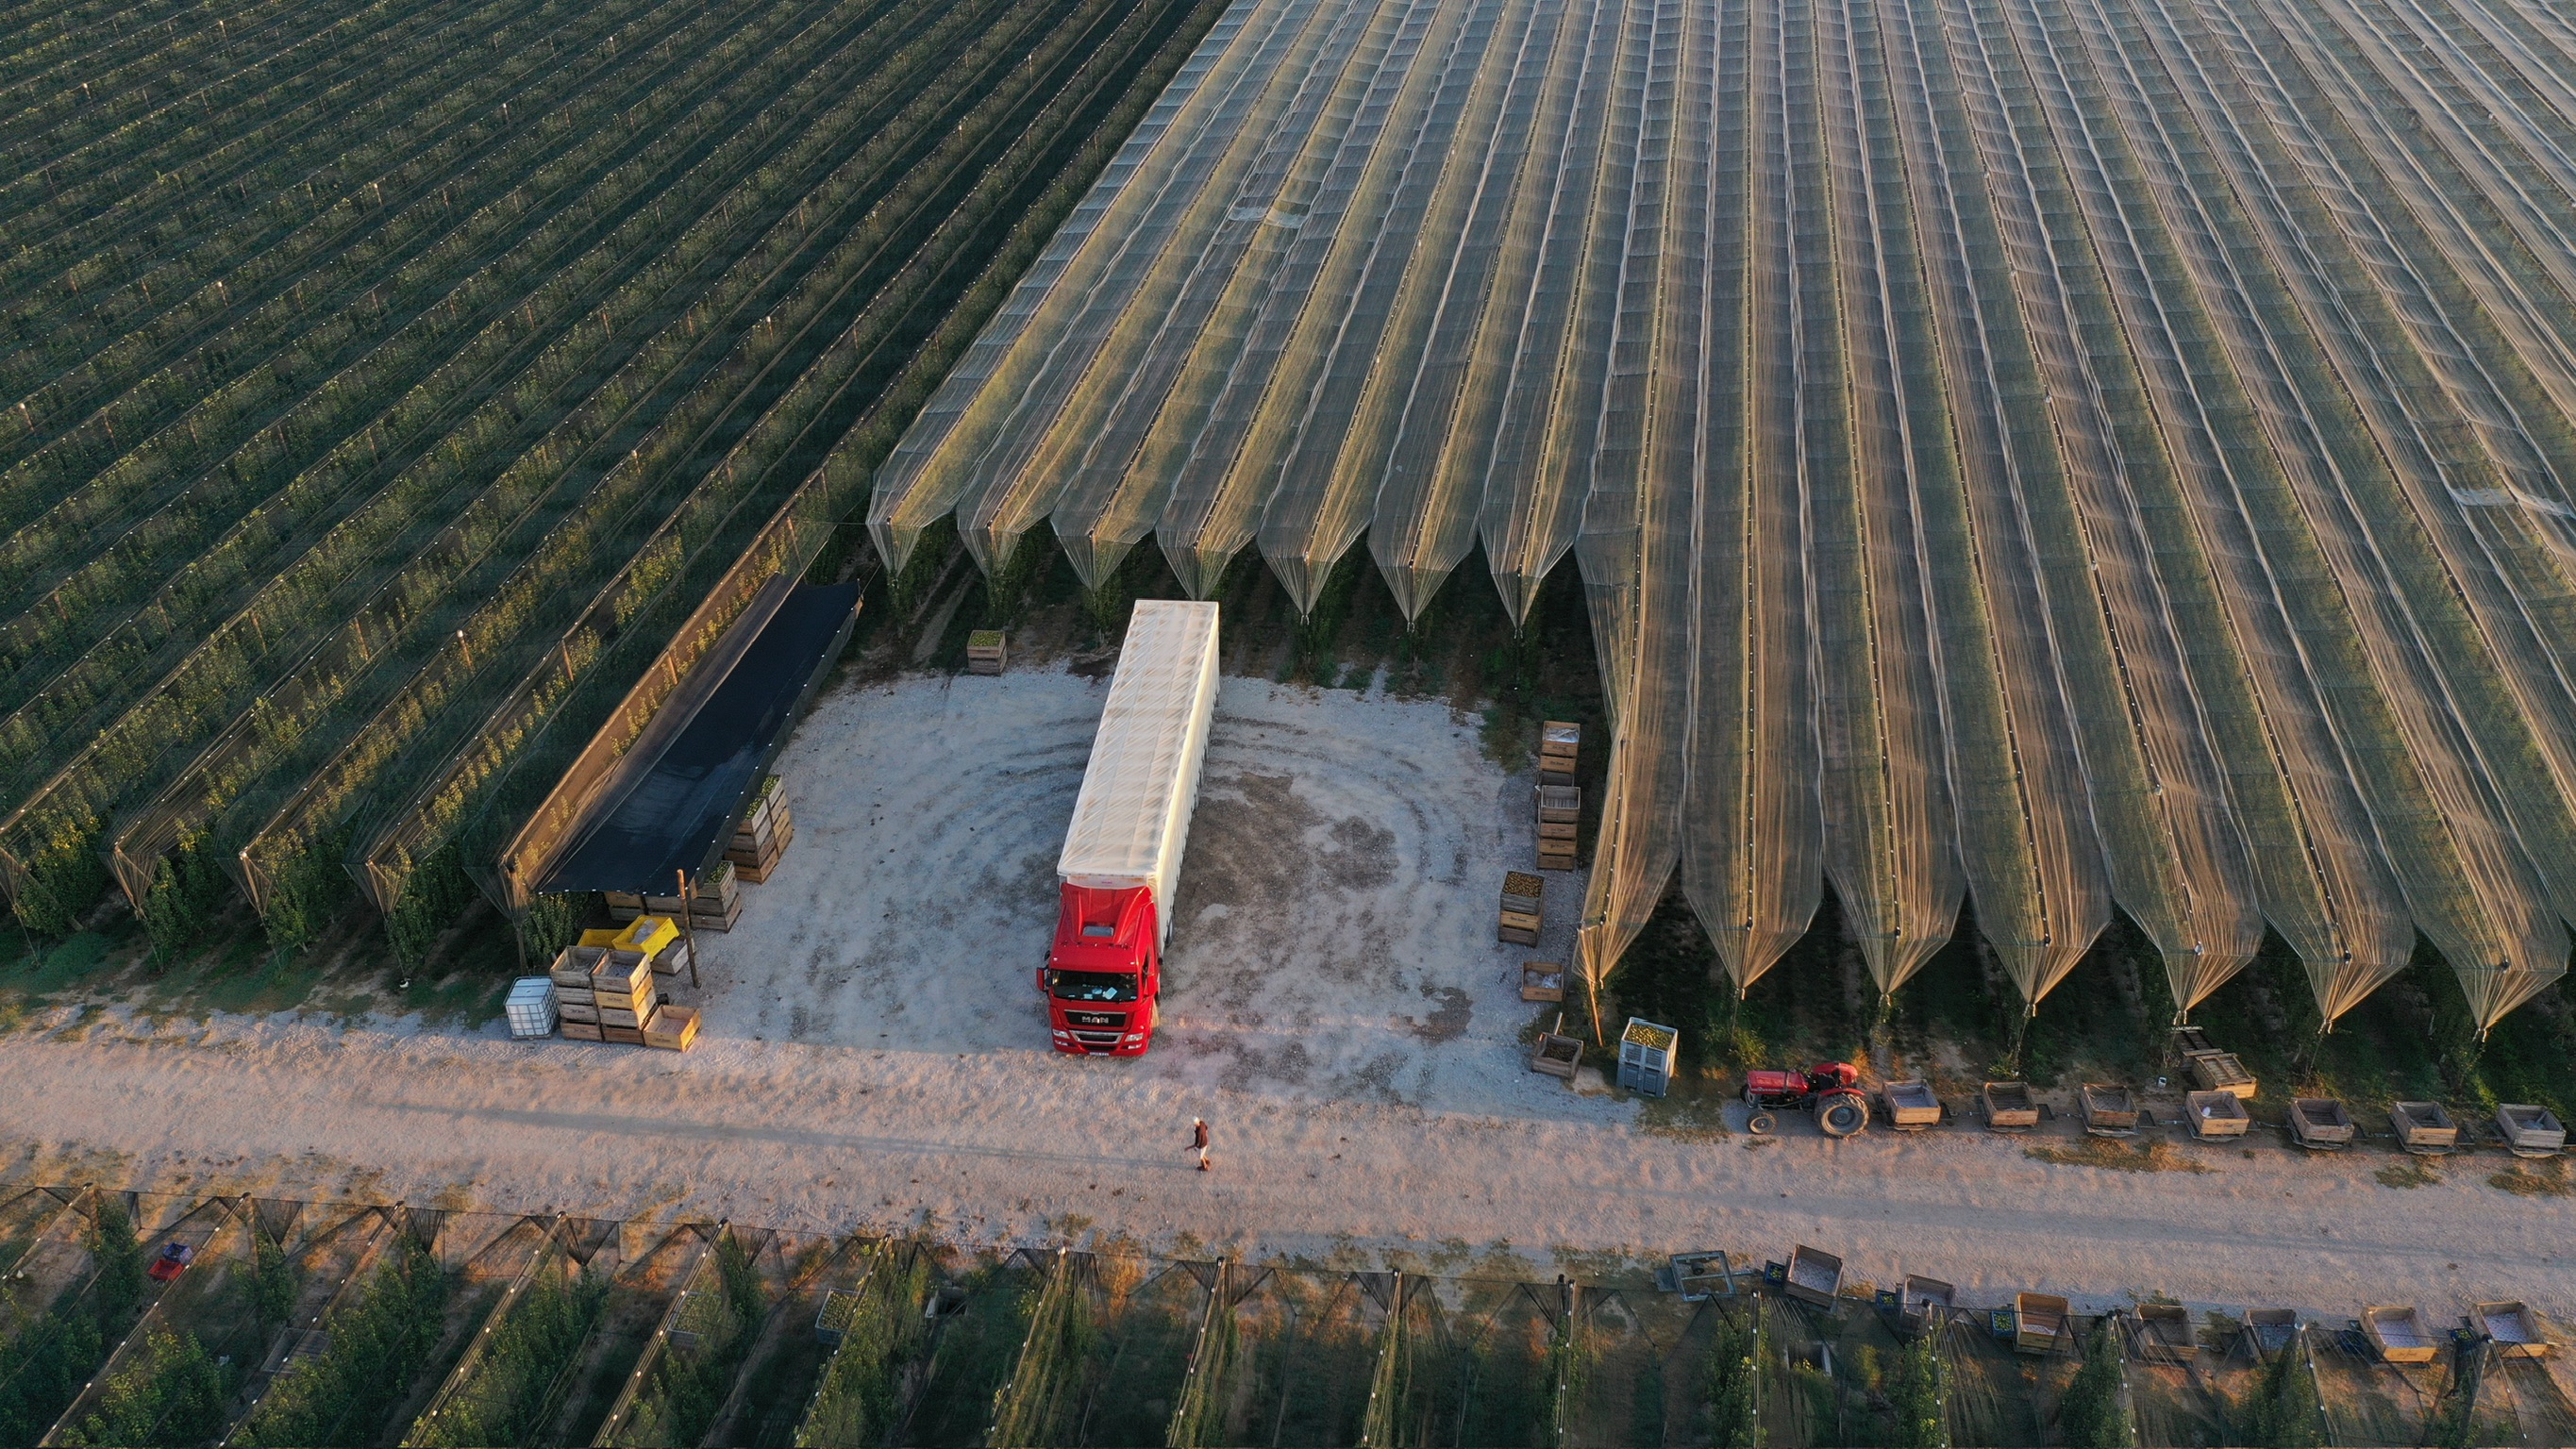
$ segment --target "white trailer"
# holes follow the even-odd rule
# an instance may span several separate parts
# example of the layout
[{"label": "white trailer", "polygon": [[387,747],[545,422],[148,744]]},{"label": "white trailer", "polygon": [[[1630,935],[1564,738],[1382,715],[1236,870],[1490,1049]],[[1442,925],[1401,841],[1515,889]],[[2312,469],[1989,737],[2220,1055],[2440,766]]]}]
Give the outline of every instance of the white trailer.
[{"label": "white trailer", "polygon": [[1218,686],[1219,608],[1215,602],[1141,600],[1135,603],[1058,867],[1063,884],[1097,890],[1147,889],[1154,904],[1158,923],[1157,950],[1168,944],[1172,901],[1201,775]]}]

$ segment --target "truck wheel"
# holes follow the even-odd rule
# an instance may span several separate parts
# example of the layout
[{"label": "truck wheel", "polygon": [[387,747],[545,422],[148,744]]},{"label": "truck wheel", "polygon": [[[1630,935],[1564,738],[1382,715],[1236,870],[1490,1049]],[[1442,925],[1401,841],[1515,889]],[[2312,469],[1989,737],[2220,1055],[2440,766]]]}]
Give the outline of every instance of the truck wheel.
[{"label": "truck wheel", "polygon": [[1773,1133],[1776,1127],[1775,1117],[1768,1111],[1756,1111],[1748,1117],[1747,1129],[1750,1134],[1756,1136],[1767,1136]]},{"label": "truck wheel", "polygon": [[1857,1134],[1866,1128],[1869,1114],[1865,1100],[1856,1094],[1844,1092],[1830,1095],[1818,1105],[1817,1118],[1820,1129],[1828,1136],[1838,1138]]}]

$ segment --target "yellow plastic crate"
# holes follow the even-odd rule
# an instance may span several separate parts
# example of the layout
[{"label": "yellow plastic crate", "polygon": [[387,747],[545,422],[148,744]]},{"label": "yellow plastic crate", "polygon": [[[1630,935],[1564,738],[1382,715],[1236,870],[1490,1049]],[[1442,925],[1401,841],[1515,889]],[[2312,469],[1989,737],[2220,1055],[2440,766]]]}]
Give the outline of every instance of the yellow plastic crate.
[{"label": "yellow plastic crate", "polygon": [[623,929],[612,943],[618,949],[637,951],[649,957],[657,954],[666,946],[680,937],[679,927],[669,917],[648,915],[639,918]]}]

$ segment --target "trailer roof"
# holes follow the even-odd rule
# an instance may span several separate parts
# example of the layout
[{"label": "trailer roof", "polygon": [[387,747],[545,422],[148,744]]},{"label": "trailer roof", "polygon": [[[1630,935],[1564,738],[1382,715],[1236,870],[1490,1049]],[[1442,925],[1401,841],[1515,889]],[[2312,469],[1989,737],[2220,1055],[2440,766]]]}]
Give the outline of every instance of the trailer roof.
[{"label": "trailer roof", "polygon": [[1176,795],[1188,785],[1181,777],[1194,723],[1215,689],[1214,660],[1218,642],[1218,605],[1213,602],[1142,600],[1134,608],[1059,865],[1062,877],[1144,878],[1155,872],[1171,825]]}]

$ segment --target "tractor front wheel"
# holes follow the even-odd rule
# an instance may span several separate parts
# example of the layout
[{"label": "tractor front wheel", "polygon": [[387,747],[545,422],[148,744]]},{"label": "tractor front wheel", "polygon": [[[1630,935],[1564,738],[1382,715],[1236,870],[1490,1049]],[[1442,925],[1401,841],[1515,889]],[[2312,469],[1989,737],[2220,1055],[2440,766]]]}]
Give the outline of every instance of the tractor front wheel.
[{"label": "tractor front wheel", "polygon": [[1766,1110],[1757,1110],[1750,1115],[1747,1122],[1747,1129],[1750,1134],[1756,1136],[1769,1136],[1776,1130],[1776,1121],[1772,1113]]},{"label": "tractor front wheel", "polygon": [[1816,1111],[1819,1126],[1826,1136],[1839,1138],[1857,1134],[1868,1126],[1869,1114],[1866,1099],[1856,1092],[1841,1091],[1828,1094],[1819,1101]]}]

